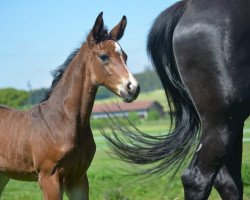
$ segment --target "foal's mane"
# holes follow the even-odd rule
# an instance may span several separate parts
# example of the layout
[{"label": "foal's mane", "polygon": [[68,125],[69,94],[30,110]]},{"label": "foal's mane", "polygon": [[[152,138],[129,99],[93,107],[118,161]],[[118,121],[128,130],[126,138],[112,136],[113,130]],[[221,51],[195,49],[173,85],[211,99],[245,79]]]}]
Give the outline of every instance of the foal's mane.
[{"label": "foal's mane", "polygon": [[64,73],[68,67],[71,62],[75,57],[79,51],[80,48],[76,48],[75,50],[71,52],[71,53],[67,58],[63,64],[59,66],[56,70],[52,71],[51,73],[53,77],[53,79],[52,83],[50,87],[46,93],[44,99],[41,101],[43,102],[49,99],[54,89],[62,78]]},{"label": "foal's mane", "polygon": [[[49,99],[54,89],[60,81],[62,78],[64,73],[67,69],[72,60],[73,60],[79,51],[81,47],[77,48],[73,51],[71,53],[67,58],[63,64],[59,66],[56,70],[52,71],[51,73],[53,77],[53,79],[52,83],[50,87],[46,93],[44,99],[40,102],[43,102]],[[99,41],[95,41],[98,43],[105,40],[113,38],[109,35],[107,27],[104,26],[100,34],[100,39]]]}]

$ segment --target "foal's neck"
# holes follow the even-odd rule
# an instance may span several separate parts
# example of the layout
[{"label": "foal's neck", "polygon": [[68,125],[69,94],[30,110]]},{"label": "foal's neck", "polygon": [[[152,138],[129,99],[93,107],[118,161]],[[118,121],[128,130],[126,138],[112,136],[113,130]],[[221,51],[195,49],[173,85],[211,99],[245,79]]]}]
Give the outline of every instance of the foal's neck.
[{"label": "foal's neck", "polygon": [[65,117],[70,120],[74,120],[77,124],[81,126],[80,128],[83,129],[89,126],[89,122],[97,90],[97,87],[91,83],[91,75],[85,59],[87,55],[85,55],[85,45],[83,45],[75,57],[71,62],[64,73],[62,78],[56,87],[49,100],[49,104],[53,105],[57,107],[59,112]]}]

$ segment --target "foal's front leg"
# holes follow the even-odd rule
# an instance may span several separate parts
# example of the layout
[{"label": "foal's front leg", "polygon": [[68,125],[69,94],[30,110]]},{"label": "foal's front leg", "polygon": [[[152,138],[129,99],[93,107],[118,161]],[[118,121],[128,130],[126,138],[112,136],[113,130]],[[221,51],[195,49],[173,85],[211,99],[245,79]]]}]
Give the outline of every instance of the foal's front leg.
[{"label": "foal's front leg", "polygon": [[89,185],[88,181],[87,174],[85,174],[81,177],[77,177],[77,179],[73,180],[66,180],[66,193],[69,199],[70,200],[88,200],[89,198]]},{"label": "foal's front leg", "polygon": [[57,172],[56,173],[52,175],[49,173],[45,173],[41,172],[40,174],[39,172],[39,182],[41,189],[43,193],[43,199],[46,200],[62,200],[63,198],[63,193],[62,184],[60,180],[60,178]]}]

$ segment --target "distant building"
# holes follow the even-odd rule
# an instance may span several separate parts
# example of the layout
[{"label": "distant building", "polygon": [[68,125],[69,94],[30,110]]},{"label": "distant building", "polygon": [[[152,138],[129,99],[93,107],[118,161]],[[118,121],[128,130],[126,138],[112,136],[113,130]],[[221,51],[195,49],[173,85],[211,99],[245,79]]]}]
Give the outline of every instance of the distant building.
[{"label": "distant building", "polygon": [[120,116],[129,116],[127,115],[131,112],[136,112],[140,118],[147,118],[148,114],[148,113],[150,110],[154,110],[158,112],[161,116],[164,114],[163,107],[156,101],[137,101],[130,103],[126,103],[122,102],[116,103],[100,104],[94,105],[92,113],[92,118],[96,119],[101,118],[106,118],[108,117],[107,113],[111,115]]}]

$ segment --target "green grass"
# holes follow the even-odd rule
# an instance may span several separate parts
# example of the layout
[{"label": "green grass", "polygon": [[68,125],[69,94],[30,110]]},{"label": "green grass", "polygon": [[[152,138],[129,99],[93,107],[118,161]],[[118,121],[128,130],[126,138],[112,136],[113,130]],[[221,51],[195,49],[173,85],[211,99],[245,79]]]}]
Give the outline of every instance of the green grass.
[{"label": "green grass", "polygon": [[[115,193],[118,195],[122,196],[126,199],[137,200],[171,200],[177,198],[184,199],[183,194],[183,190],[182,185],[180,181],[180,174],[177,175],[174,181],[170,181],[166,176],[159,178],[154,178],[145,181],[137,177],[133,177],[120,175],[118,174],[122,172],[117,169],[121,167],[125,168],[122,163],[114,160],[110,160],[105,153],[101,150],[99,150],[91,168],[89,171],[90,177],[90,183],[92,183],[93,187],[91,187],[91,195],[92,199],[105,199],[105,196]],[[247,153],[250,149],[250,143],[245,143],[244,146],[243,162],[250,162],[247,158]],[[250,199],[250,186],[245,186],[245,190],[244,197],[245,200]],[[214,200],[220,199],[216,191],[213,191],[209,199]],[[99,174],[98,170],[102,175],[101,179],[95,178],[91,180],[91,177],[96,176],[95,173]],[[98,182],[102,183],[102,179],[105,182],[100,189]]]},{"label": "green grass", "polygon": [[[106,151],[109,151],[103,139],[96,140],[97,146],[97,152],[88,173],[90,185],[90,200],[153,200],[172,200],[176,198],[183,199],[183,190],[180,178],[181,169],[175,180],[171,181],[165,176],[159,178],[155,177],[148,179],[126,175],[123,170],[132,169],[122,162],[113,158],[109,157]],[[42,194],[37,183],[22,182],[11,180],[4,190],[2,197],[3,200],[35,200],[42,199]],[[144,131],[152,133],[160,132],[164,132],[167,130],[168,126],[164,120],[159,120],[161,121],[147,123],[147,125],[143,124],[137,126]],[[250,166],[249,154],[247,154],[250,150],[250,142],[244,143],[243,160],[243,164]],[[249,184],[244,186],[244,200],[250,200],[250,179],[247,179]],[[209,200],[215,200],[220,199],[216,191],[213,191]],[[94,130],[95,135],[99,136],[98,130]],[[247,121],[245,126],[249,127],[249,121]],[[244,137],[249,136],[248,132]],[[250,173],[246,175],[250,178]],[[249,173],[249,170],[245,172],[245,173]]]}]

